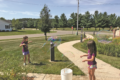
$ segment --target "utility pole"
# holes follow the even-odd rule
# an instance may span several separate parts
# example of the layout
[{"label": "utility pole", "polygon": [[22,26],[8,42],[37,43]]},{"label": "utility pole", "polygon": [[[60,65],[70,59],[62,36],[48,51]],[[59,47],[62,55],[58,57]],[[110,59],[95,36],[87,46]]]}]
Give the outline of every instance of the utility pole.
[{"label": "utility pole", "polygon": [[77,16],[77,36],[78,34],[78,21],[79,9],[79,0],[78,1],[78,5]]}]

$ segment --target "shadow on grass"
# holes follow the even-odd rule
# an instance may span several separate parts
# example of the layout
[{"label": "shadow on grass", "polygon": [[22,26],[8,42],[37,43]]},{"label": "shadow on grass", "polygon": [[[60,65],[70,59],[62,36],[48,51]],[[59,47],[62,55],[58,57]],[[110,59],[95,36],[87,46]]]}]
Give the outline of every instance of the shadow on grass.
[{"label": "shadow on grass", "polygon": [[56,60],[53,62],[70,62],[67,60]]},{"label": "shadow on grass", "polygon": [[11,31],[14,32],[26,32],[26,31],[14,30]]},{"label": "shadow on grass", "polygon": [[36,65],[40,66],[43,65],[47,65],[41,62],[39,63],[31,63],[31,65]]}]

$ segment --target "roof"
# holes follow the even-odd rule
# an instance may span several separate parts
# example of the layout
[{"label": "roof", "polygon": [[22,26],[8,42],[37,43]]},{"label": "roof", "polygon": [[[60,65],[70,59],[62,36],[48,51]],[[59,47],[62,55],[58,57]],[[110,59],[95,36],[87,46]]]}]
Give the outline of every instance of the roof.
[{"label": "roof", "polygon": [[[11,21],[10,20],[2,20],[3,21],[8,23],[11,24]],[[1,19],[0,19],[1,20]]]}]

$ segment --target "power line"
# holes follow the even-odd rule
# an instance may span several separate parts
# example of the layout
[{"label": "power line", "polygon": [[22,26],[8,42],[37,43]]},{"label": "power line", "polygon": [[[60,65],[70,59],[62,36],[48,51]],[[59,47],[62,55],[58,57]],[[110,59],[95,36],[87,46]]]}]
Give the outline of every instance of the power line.
[{"label": "power line", "polygon": [[[11,2],[19,3],[26,4],[35,5],[38,6],[36,5],[42,6],[45,4],[40,4],[28,3],[16,1],[8,1]],[[78,7],[76,6],[58,6],[48,5],[46,6],[58,7]],[[9,0],[5,0],[7,1]]]},{"label": "power line", "polygon": [[[110,3],[100,2],[93,0],[82,0],[80,1],[86,2],[90,3],[89,2],[91,3],[92,1],[93,4],[100,5],[120,5],[120,3]],[[94,2],[95,2],[96,3],[94,3]]]},{"label": "power line", "polygon": [[[79,1],[81,1],[89,3],[93,2],[98,3],[97,5],[120,5],[120,3],[109,3],[99,2],[92,0],[83,0],[85,1],[81,0]],[[5,1],[18,3],[26,4],[30,5],[34,5],[39,6],[37,5],[42,6],[45,4],[41,4],[31,3],[21,2],[17,1],[13,1],[5,0]],[[76,6],[56,6],[52,5],[48,5],[46,6],[55,7],[78,7]],[[93,3],[93,4],[94,4],[95,3]]]}]

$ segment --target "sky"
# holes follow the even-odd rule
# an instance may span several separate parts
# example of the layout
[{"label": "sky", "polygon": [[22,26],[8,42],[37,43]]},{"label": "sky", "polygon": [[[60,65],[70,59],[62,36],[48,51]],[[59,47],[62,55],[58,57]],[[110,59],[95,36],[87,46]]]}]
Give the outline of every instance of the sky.
[{"label": "sky", "polygon": [[[44,6],[44,4],[46,4],[50,10],[50,13],[52,16],[53,19],[55,15],[58,15],[60,17],[62,13],[66,13],[65,14],[68,20],[70,18],[70,14],[74,12],[75,13],[77,13],[78,0],[0,0],[0,17],[4,17],[6,19],[11,19],[16,18],[14,19],[23,18],[40,18],[40,12]],[[80,6],[79,9],[79,13],[83,14],[87,11],[91,12],[90,13],[90,14],[94,14],[94,13],[97,9],[98,11],[104,13],[102,12],[106,12],[109,14],[107,15],[114,14],[114,13],[118,16],[120,16],[120,9],[119,11],[120,4],[120,0],[79,0],[80,4],[78,5]]]}]

